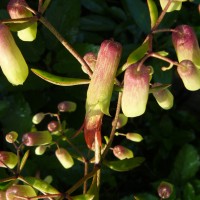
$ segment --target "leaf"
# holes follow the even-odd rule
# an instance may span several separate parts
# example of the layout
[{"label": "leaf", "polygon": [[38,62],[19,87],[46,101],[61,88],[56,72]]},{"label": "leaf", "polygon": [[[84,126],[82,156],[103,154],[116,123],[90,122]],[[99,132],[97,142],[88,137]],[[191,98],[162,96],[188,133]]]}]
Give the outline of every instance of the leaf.
[{"label": "leaf", "polygon": [[133,200],[159,200],[159,198],[155,196],[151,195],[153,194],[145,193],[140,193],[142,194],[135,195]]},{"label": "leaf", "polygon": [[90,80],[85,79],[71,78],[62,77],[55,75],[49,73],[38,69],[33,69],[33,68],[31,69],[33,73],[34,73],[41,78],[46,81],[56,85],[65,86],[72,86],[76,85],[89,84]]},{"label": "leaf", "polygon": [[195,200],[195,191],[191,183],[187,183],[184,187],[183,192],[183,199],[186,200]]},{"label": "leaf", "polygon": [[147,2],[149,10],[151,23],[151,28],[153,28],[156,23],[158,16],[158,12],[157,7],[154,1],[155,0],[147,0]]},{"label": "leaf", "polygon": [[176,158],[174,165],[174,167],[170,175],[170,176],[174,181],[179,183],[180,182],[186,181],[190,179],[195,176],[195,175],[199,169],[200,163],[199,156],[197,150],[191,145],[188,144],[184,146],[183,147],[179,152]]},{"label": "leaf", "polygon": [[19,167],[20,171],[21,172],[28,158],[29,154],[29,152],[31,151],[27,150],[24,155],[22,159],[20,165],[20,169]]},{"label": "leaf", "polygon": [[81,4],[86,8],[94,13],[102,14],[103,15],[108,7],[102,0],[91,0],[93,1],[89,0],[81,0]]},{"label": "leaf", "polygon": [[94,195],[88,194],[84,194],[82,195],[72,196],[72,198],[71,196],[72,200],[92,200],[94,197]]},{"label": "leaf", "polygon": [[145,159],[142,157],[136,157],[134,158],[121,160],[113,161],[106,161],[106,160],[102,163],[104,164],[111,169],[117,171],[121,172],[126,171],[128,171],[139,166],[143,163]]},{"label": "leaf", "polygon": [[170,84],[163,84],[152,88],[150,88],[149,93],[151,93],[158,92],[158,91],[166,89],[170,87],[172,85]]}]

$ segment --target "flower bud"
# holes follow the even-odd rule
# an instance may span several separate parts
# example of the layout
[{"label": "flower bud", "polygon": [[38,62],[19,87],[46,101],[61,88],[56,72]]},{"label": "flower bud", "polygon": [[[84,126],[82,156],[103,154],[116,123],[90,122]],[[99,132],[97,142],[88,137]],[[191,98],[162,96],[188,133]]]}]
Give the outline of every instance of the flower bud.
[{"label": "flower bud", "polygon": [[[169,7],[166,12],[171,12],[176,10],[180,10],[182,6],[182,1],[185,1],[187,0],[182,0],[181,2],[181,0],[178,1],[172,1]],[[163,11],[166,6],[169,0],[160,0],[160,4],[162,8]]]},{"label": "flower bud", "polygon": [[35,154],[38,155],[43,155],[45,152],[47,147],[43,145],[39,146],[38,145],[35,149]]},{"label": "flower bud", "polygon": [[149,93],[149,87],[150,75],[151,71],[150,67],[145,67],[147,66],[142,65],[140,69],[138,71],[138,64],[133,64],[128,67],[125,72],[124,79],[124,87],[122,95],[122,110],[125,116],[128,117],[136,117],[141,115],[145,112]]},{"label": "flower bud", "polygon": [[[126,125],[128,121],[128,119],[125,115],[121,113],[120,115],[119,113],[117,124],[116,129],[119,129]],[[113,120],[112,124],[113,126],[113,122],[114,122]]]},{"label": "flower bud", "polygon": [[98,53],[95,69],[91,78],[91,81],[89,85],[87,93],[86,106],[86,115],[84,125],[84,134],[86,142],[89,148],[92,148],[96,136],[98,141],[99,145],[101,145],[101,125],[103,114],[109,115],[109,107],[113,89],[115,76],[121,56],[122,46],[118,43],[111,40],[106,40],[101,43],[100,49]]},{"label": "flower bud", "polygon": [[36,114],[35,114],[32,119],[32,121],[34,124],[38,124],[44,119],[45,115],[43,112],[41,112]]},{"label": "flower bud", "polygon": [[48,123],[47,127],[50,132],[53,132],[58,130],[59,129],[59,125],[58,121],[50,121],[52,122]]},{"label": "flower bud", "polygon": [[200,70],[195,67],[193,63],[189,60],[184,60],[179,63],[182,64],[177,67],[177,71],[182,80],[185,87],[187,89],[191,91],[195,91],[199,89],[200,89]]},{"label": "flower bud", "polygon": [[62,101],[64,102],[60,102],[58,105],[58,110],[61,112],[74,112],[76,109],[76,103],[69,101]]},{"label": "flower bud", "polygon": [[7,133],[5,138],[8,143],[13,143],[17,140],[18,136],[18,133],[14,131],[10,131],[12,132]]},{"label": "flower bud", "polygon": [[175,28],[173,33],[172,34],[172,39],[173,45],[175,49],[178,59],[179,63],[180,62],[183,60],[189,60],[193,62],[196,67],[200,69],[200,51],[198,41],[195,33],[192,27],[191,27],[187,25],[180,25]]},{"label": "flower bud", "polygon": [[[87,64],[90,68],[92,72],[94,71],[96,63],[97,57],[93,52],[89,52],[85,54],[83,58]],[[83,72],[87,74],[87,70],[84,69],[84,66],[82,66],[82,68]]]},{"label": "flower bud", "polygon": [[163,199],[168,199],[171,195],[173,191],[172,185],[166,182],[162,182],[159,186],[157,191],[158,191],[159,198],[160,197]]},{"label": "flower bud", "polygon": [[[166,110],[170,109],[171,107],[172,109],[173,103],[174,98],[171,92],[167,89],[162,89],[154,92],[153,91],[153,95],[155,98],[160,107]],[[159,83],[155,83],[152,86],[152,87],[156,87],[162,85]]]},{"label": "flower bud", "polygon": [[[27,6],[28,6],[25,0],[10,0],[8,4],[7,5],[7,10],[9,14],[12,19],[26,18],[31,17],[33,16],[31,12],[24,7]],[[24,41],[31,41],[35,40],[37,31],[37,22],[35,22],[28,27],[22,30],[18,31],[18,33],[17,33],[19,38]]]},{"label": "flower bud", "polygon": [[66,149],[62,148],[58,148],[60,149],[57,149],[55,153],[57,158],[58,158],[59,161],[65,169],[71,168],[74,164],[74,163],[73,159]]},{"label": "flower bud", "polygon": [[31,132],[24,134],[22,138],[22,142],[27,146],[34,146],[43,145],[51,143],[52,139],[51,133],[47,131],[42,131],[38,132]]},{"label": "flower bud", "polygon": [[129,149],[123,146],[119,145],[115,146],[113,149],[113,153],[117,158],[121,160],[133,158],[133,156],[134,156],[132,151]]},{"label": "flower bud", "polygon": [[28,67],[20,51],[15,42],[11,33],[10,32],[9,28],[5,25],[0,23],[0,65],[2,70],[8,81],[14,85],[19,85],[23,84],[26,79],[28,75]]},{"label": "flower bud", "polygon": [[135,142],[140,142],[144,139],[143,138],[140,134],[136,133],[127,133],[126,136],[127,139]]},{"label": "flower bud", "polygon": [[[10,187],[9,187],[6,192],[6,199],[9,200],[18,200],[22,199],[20,197],[33,197],[37,196],[36,192],[35,191],[31,186],[27,185],[14,185]],[[37,200],[39,198],[33,198]],[[19,197],[18,199],[17,196],[19,196]]]},{"label": "flower bud", "polygon": [[17,155],[13,154],[15,153],[4,151],[0,151],[0,167],[4,167],[5,168],[10,167],[8,168],[12,169],[16,166],[18,162],[18,158]]}]

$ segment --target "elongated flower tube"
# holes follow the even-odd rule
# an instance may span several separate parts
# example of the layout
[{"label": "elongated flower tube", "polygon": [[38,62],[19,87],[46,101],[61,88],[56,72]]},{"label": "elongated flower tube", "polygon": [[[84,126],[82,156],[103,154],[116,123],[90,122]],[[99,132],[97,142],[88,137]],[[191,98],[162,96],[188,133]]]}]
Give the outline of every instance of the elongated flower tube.
[{"label": "elongated flower tube", "polygon": [[[180,0],[178,1],[172,1],[171,3],[169,7],[166,12],[171,12],[176,10],[180,10],[182,6],[182,2],[187,0]],[[162,10],[165,8],[168,2],[169,1],[171,1],[171,0],[160,0],[160,4],[162,8]]]},{"label": "elongated flower tube", "polygon": [[149,85],[151,69],[152,68],[142,65],[139,71],[137,62],[136,64],[131,65],[126,69],[124,77],[124,87],[122,95],[122,110],[125,116],[130,117],[136,117],[142,115],[145,111],[149,93]]},{"label": "elongated flower tube", "polygon": [[96,137],[98,141],[99,145],[101,145],[101,125],[103,114],[109,115],[109,107],[113,89],[115,76],[121,56],[122,46],[118,43],[111,40],[106,40],[101,43],[100,49],[98,53],[96,65],[89,85],[87,93],[86,106],[86,113],[84,125],[84,134],[87,145],[90,148],[92,148]]},{"label": "elongated flower tube", "polygon": [[[16,19],[32,17],[33,16],[31,12],[24,7],[27,6],[28,6],[25,0],[10,0],[8,4],[7,5],[7,10],[9,14],[12,19]],[[35,22],[28,27],[24,29],[17,32],[19,38],[23,41],[31,41],[35,40],[37,32],[37,22]]]},{"label": "elongated flower tube", "polygon": [[[160,107],[166,110],[170,109],[171,107],[172,109],[173,103],[174,98],[172,94],[169,90],[170,89],[163,89],[153,92],[153,95],[155,98]],[[159,86],[163,84],[157,83],[155,83],[151,86],[154,87]]]},{"label": "elongated flower tube", "polygon": [[196,68],[194,64],[189,60],[184,60],[180,62],[181,65],[177,67],[177,71],[182,80],[185,87],[187,89],[191,91],[195,91],[200,89],[200,70]]},{"label": "elongated flower tube", "polygon": [[28,67],[22,55],[13,38],[12,34],[11,34],[9,29],[6,25],[2,24],[0,24],[0,65],[2,70],[8,81],[14,85],[19,85],[23,84],[26,79],[28,75]]},{"label": "elongated flower tube", "polygon": [[174,30],[175,32],[172,33],[172,39],[173,45],[175,49],[178,59],[179,63],[180,62],[183,60],[189,60],[193,62],[196,67],[200,69],[200,51],[198,41],[195,33],[192,27],[191,27],[187,25],[179,25],[181,26],[177,26]]}]

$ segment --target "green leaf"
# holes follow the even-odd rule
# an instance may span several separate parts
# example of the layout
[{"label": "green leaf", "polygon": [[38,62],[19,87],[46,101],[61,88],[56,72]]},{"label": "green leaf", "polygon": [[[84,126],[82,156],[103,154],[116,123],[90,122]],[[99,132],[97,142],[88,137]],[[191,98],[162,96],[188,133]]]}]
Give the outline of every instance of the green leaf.
[{"label": "green leaf", "polygon": [[200,164],[199,155],[196,149],[191,145],[188,144],[184,146],[183,147],[179,152],[176,158],[174,165],[174,167],[170,175],[170,176],[174,181],[179,183],[180,182],[186,181],[195,176],[195,175],[199,169]]},{"label": "green leaf", "polygon": [[158,92],[158,91],[166,89],[170,87],[172,85],[170,84],[163,84],[152,88],[150,88],[149,93]]},{"label": "green leaf", "polygon": [[72,86],[76,85],[89,84],[90,80],[85,79],[71,78],[62,77],[55,75],[49,73],[38,69],[33,69],[33,68],[31,69],[33,73],[34,73],[41,78],[46,81],[56,85],[65,86]]},{"label": "green leaf", "polygon": [[121,160],[113,161],[106,161],[106,160],[102,163],[104,164],[111,169],[117,171],[121,172],[126,171],[128,171],[139,166],[143,163],[145,159],[142,157],[136,157],[134,158]]},{"label": "green leaf", "polygon": [[86,8],[94,13],[102,14],[102,15],[104,14],[106,9],[108,9],[108,6],[101,0],[91,0],[93,1],[89,0],[81,0],[81,4]]},{"label": "green leaf", "polygon": [[92,200],[94,197],[94,195],[89,194],[85,194],[83,195],[79,195],[70,197],[73,199],[71,200]]},{"label": "green leaf", "polygon": [[32,187],[43,193],[54,194],[59,194],[58,190],[56,189],[46,182],[40,179],[33,177],[25,177],[24,180],[29,183]]},{"label": "green leaf", "polygon": [[20,172],[21,172],[28,158],[29,154],[29,150],[27,150],[24,155],[21,161],[20,166]]},{"label": "green leaf", "polygon": [[195,200],[195,191],[192,185],[193,184],[188,183],[184,186],[183,193],[183,199],[186,200]]},{"label": "green leaf", "polygon": [[158,12],[157,7],[154,1],[155,0],[147,0],[147,2],[149,10],[151,23],[151,28],[153,28],[156,23],[158,16]]},{"label": "green leaf", "polygon": [[133,199],[134,200],[159,200],[159,198],[155,196],[151,195],[153,194],[145,193],[140,193],[142,194],[135,195]]}]

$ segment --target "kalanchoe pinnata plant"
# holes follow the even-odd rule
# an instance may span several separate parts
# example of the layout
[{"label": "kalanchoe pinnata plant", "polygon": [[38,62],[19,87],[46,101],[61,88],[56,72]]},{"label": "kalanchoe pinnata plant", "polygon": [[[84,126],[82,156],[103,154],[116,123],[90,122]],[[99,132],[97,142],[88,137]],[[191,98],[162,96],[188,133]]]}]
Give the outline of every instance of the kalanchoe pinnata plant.
[{"label": "kalanchoe pinnata plant", "polygon": [[151,68],[146,66],[142,65],[140,69],[138,69],[138,63],[130,65],[127,69],[126,69],[124,77],[124,87],[122,97],[122,110],[125,116],[130,117],[136,117],[141,115],[145,112],[148,98],[149,94],[149,85],[151,70]]},{"label": "kalanchoe pinnata plant", "polygon": [[180,62],[183,60],[189,60],[193,62],[196,67],[200,69],[200,50],[198,42],[197,37],[192,27],[191,27],[187,25],[180,25],[175,28],[173,33],[172,34],[172,39],[173,45],[175,49],[178,59],[179,63]]},{"label": "kalanchoe pinnata plant", "polygon": [[[12,19],[16,19],[32,17],[33,16],[31,12],[24,7],[27,6],[28,6],[25,0],[10,0],[8,4],[7,5],[7,10],[9,14]],[[18,31],[18,33],[17,33],[19,38],[24,41],[31,41],[35,40],[37,32],[37,22],[33,22],[30,26],[22,30]]]},{"label": "kalanchoe pinnata plant", "polygon": [[[153,95],[155,98],[160,107],[166,110],[170,109],[171,107],[172,109],[174,98],[172,94],[169,90],[170,89],[165,88],[167,89],[161,89],[157,91],[153,92]],[[163,84],[158,83],[154,83],[152,86],[152,88],[162,85]]]},{"label": "kalanchoe pinnata plant", "polygon": [[103,114],[109,115],[109,107],[113,89],[115,76],[121,56],[122,46],[118,43],[111,40],[106,40],[101,43],[100,49],[98,53],[95,69],[91,78],[91,81],[89,85],[87,93],[86,106],[86,114],[84,124],[84,134],[86,142],[89,148],[92,148],[96,137],[97,137],[99,145],[101,145],[101,126]]},{"label": "kalanchoe pinnata plant", "polygon": [[190,90],[191,91],[195,91],[200,89],[200,70],[196,68],[194,64],[189,60],[184,60],[180,62],[180,64],[177,68],[178,73],[181,78],[186,89]]},{"label": "kalanchoe pinnata plant", "polygon": [[5,151],[0,151],[0,167],[5,167],[3,168],[10,167],[8,168],[12,169],[16,166],[18,162],[18,158],[17,155],[11,152]]},{"label": "kalanchoe pinnata plant", "polygon": [[9,29],[6,25],[0,23],[0,65],[2,70],[8,81],[14,85],[19,85],[23,84],[26,79],[28,75],[28,67],[25,61],[23,56],[22,56],[21,52],[17,46],[11,33]]}]

